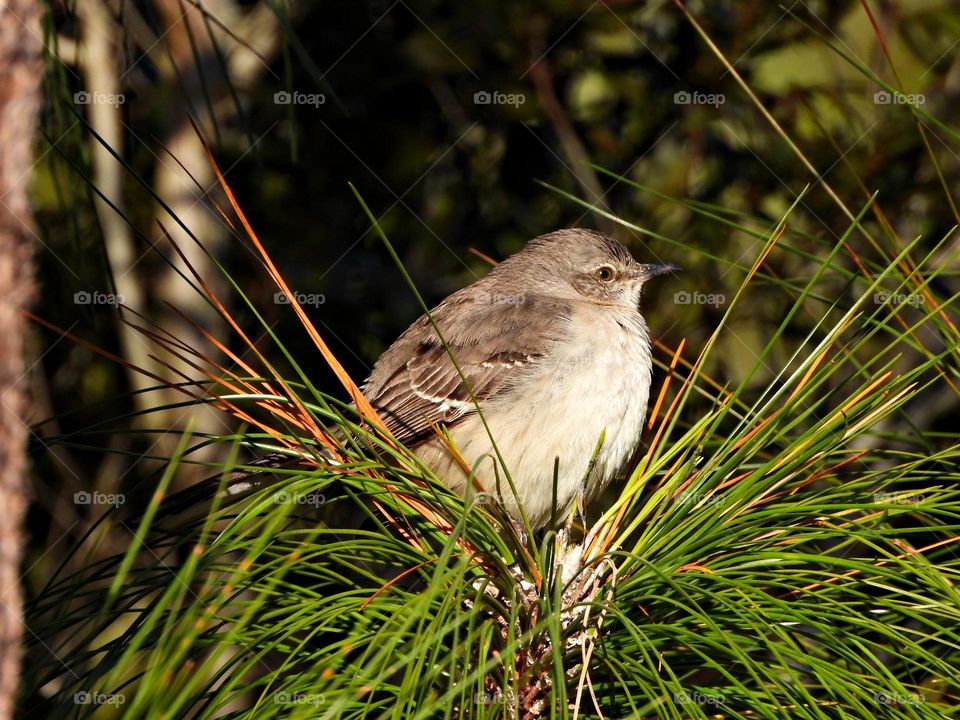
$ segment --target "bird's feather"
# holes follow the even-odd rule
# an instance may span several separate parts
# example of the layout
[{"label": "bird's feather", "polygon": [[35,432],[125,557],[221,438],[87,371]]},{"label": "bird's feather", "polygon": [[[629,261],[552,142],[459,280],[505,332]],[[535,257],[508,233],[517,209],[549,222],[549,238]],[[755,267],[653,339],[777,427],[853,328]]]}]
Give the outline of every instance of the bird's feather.
[{"label": "bird's feather", "polygon": [[500,393],[541,360],[566,331],[571,312],[569,304],[561,300],[537,295],[485,296],[474,291],[470,294],[457,292],[430,312],[462,372],[463,379],[426,315],[422,316],[381,356],[363,387],[363,392],[394,435],[405,445],[414,446],[433,436],[432,424],[453,425],[476,412],[476,405],[463,381],[465,379],[478,403]]}]

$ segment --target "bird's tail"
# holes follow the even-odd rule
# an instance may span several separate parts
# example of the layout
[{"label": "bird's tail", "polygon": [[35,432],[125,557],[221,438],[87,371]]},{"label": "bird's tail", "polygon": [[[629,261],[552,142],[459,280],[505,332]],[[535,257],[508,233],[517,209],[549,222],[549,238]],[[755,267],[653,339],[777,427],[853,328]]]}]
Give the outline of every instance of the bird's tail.
[{"label": "bird's tail", "polygon": [[185,489],[175,493],[162,502],[157,514],[158,519],[179,515],[196,509],[205,515],[212,506],[227,507],[238,503],[266,487],[279,484],[302,471],[306,472],[316,469],[320,463],[336,464],[333,455],[325,452],[316,457],[311,457],[283,452],[273,452],[240,466],[225,478],[222,473],[208,477]]}]

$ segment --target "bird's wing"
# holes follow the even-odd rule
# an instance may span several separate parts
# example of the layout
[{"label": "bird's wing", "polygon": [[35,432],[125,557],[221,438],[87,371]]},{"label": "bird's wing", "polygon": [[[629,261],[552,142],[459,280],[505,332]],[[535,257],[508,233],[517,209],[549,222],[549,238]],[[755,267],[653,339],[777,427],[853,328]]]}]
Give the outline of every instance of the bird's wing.
[{"label": "bird's wing", "polygon": [[[571,311],[569,304],[557,299],[531,295],[510,297],[484,296],[477,303],[477,293],[467,294],[462,291],[453,295],[431,312],[476,400],[480,402],[497,394],[537,364],[566,331]],[[452,425],[476,412],[476,407],[453,362],[426,316],[422,316],[381,356],[363,387],[363,392],[397,439],[407,446],[413,446],[434,435],[431,424]]]}]

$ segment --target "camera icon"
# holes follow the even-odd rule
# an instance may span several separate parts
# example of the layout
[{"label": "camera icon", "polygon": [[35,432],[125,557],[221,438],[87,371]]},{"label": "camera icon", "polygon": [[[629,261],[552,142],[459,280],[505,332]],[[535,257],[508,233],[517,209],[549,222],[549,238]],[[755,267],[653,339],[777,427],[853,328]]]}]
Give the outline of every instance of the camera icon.
[{"label": "camera icon", "polygon": [[486,492],[479,492],[474,495],[473,500],[474,504],[478,506],[493,506],[496,502],[495,496],[490,493]]},{"label": "camera icon", "polygon": [[290,305],[291,301],[287,294],[281,291],[274,293],[274,304],[281,305]]},{"label": "camera icon", "polygon": [[73,98],[74,104],[86,105],[92,103],[92,97],[90,93],[86,91],[79,91],[74,94]]},{"label": "camera icon", "polygon": [[480,105],[489,105],[492,101],[492,97],[490,93],[486,91],[479,91],[474,94],[473,98],[475,104]]},{"label": "camera icon", "polygon": [[274,103],[281,105],[289,105],[292,101],[292,97],[291,93],[284,91],[279,91],[274,94]]},{"label": "camera icon", "polygon": [[73,499],[74,504],[79,505],[87,505],[91,504],[92,500],[92,496],[89,492],[85,491],[79,491],[74,494]]},{"label": "camera icon", "polygon": [[75,305],[89,305],[92,301],[92,297],[90,292],[86,291],[79,291],[74,293],[73,300]]},{"label": "camera icon", "polygon": [[691,296],[689,292],[685,291],[679,291],[674,294],[673,300],[675,304],[682,305],[686,305],[691,303]]},{"label": "camera icon", "polygon": [[891,104],[893,98],[891,94],[884,90],[879,90],[874,93],[873,100],[875,104],[882,105],[887,105]]},{"label": "camera icon", "polygon": [[686,91],[679,91],[674,94],[673,99],[675,104],[682,105],[687,105],[691,103],[692,97],[690,93]]}]

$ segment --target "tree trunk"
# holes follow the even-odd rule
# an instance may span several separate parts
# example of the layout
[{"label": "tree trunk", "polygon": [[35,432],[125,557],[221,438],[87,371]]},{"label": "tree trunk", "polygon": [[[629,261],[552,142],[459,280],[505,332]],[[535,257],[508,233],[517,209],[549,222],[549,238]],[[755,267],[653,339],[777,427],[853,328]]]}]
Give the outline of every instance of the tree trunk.
[{"label": "tree trunk", "polygon": [[20,580],[21,542],[21,524],[25,508],[24,485],[25,446],[28,430],[22,419],[25,401],[21,380],[24,373],[24,321],[21,311],[30,299],[33,291],[30,243],[34,233],[28,195],[30,172],[33,164],[32,141],[43,67],[40,42],[39,5],[35,0],[4,0],[0,5],[0,206],[0,720],[7,720],[12,714],[19,672],[22,630]]}]

